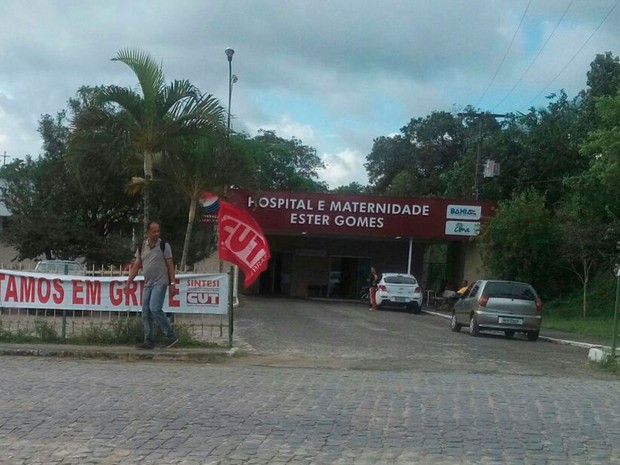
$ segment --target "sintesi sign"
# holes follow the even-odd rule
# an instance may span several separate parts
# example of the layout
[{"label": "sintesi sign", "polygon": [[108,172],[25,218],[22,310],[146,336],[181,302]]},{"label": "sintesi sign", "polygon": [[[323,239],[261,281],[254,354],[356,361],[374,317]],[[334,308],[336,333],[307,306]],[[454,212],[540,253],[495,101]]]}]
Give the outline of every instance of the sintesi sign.
[{"label": "sintesi sign", "polygon": [[376,236],[392,236],[438,238],[452,237],[456,239],[478,234],[481,220],[493,214],[495,204],[491,202],[456,201],[452,199],[391,197],[343,194],[272,192],[262,192],[258,195],[253,195],[241,190],[229,191],[229,201],[248,210],[266,233],[295,233]]}]

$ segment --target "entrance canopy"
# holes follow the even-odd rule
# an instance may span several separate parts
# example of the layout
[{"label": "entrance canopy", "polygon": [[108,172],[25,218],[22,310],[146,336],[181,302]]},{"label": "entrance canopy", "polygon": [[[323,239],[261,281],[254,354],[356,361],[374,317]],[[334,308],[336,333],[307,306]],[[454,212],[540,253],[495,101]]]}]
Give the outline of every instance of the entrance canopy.
[{"label": "entrance canopy", "polygon": [[410,237],[454,240],[479,235],[481,221],[494,214],[496,206],[495,202],[485,202],[436,198],[391,197],[345,194],[299,193],[269,191],[254,195],[242,190],[229,191],[229,201],[248,210],[267,234],[294,234],[380,237]]}]

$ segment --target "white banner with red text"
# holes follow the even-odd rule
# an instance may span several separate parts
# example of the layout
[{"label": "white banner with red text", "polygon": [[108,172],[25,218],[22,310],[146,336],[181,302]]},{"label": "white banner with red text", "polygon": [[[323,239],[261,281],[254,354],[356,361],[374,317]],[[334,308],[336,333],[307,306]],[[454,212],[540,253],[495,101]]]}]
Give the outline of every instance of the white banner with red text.
[{"label": "white banner with red text", "polygon": [[[98,277],[62,275],[6,270],[0,270],[0,308],[16,308],[137,312],[141,311],[144,281],[142,276],[137,276],[131,286],[126,291],[127,277]],[[203,274],[181,274],[176,276],[175,286],[168,287],[163,311],[173,313],[228,314],[229,276],[225,273],[205,273]]]}]

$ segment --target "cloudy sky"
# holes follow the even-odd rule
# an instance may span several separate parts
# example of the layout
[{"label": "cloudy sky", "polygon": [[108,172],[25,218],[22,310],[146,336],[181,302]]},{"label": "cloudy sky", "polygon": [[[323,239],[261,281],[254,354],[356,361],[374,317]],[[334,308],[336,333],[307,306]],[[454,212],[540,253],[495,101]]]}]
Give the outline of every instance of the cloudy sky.
[{"label": "cloudy sky", "polygon": [[127,66],[110,60],[122,48],[140,48],[162,63],[167,80],[188,79],[204,92],[214,94],[226,108],[228,104],[228,65],[224,51],[228,46],[235,50],[231,71],[238,77],[232,92],[232,128],[254,136],[259,128],[275,130],[279,136],[298,139],[315,148],[327,167],[320,175],[332,187],[367,180],[363,164],[372,147],[373,138],[397,133],[411,118],[424,117],[437,110],[457,111],[469,104],[483,111],[513,112],[546,105],[545,96],[564,88],[571,98],[586,85],[586,74],[596,54],[608,51],[620,56],[620,0],[136,0],[0,0],[3,21],[0,30],[0,153],[15,158],[40,154],[41,142],[36,125],[42,114],[57,114],[82,85],[118,85],[137,88],[137,82]]}]

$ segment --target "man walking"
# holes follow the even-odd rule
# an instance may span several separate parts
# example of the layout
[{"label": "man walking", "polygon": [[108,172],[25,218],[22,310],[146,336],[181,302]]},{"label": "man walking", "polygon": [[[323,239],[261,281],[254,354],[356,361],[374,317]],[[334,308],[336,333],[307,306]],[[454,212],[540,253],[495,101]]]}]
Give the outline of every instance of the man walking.
[{"label": "man walking", "polygon": [[153,323],[158,324],[168,341],[165,348],[173,347],[178,341],[176,334],[162,309],[168,286],[175,286],[175,272],[171,248],[168,243],[162,243],[160,237],[160,226],[158,222],[152,221],[148,223],[147,237],[135,254],[135,259],[129,272],[126,289],[128,290],[139,270],[143,267],[144,277],[144,288],[142,304],[142,315],[144,327],[144,343],[136,347],[140,349],[149,350],[154,348],[154,330]]}]

